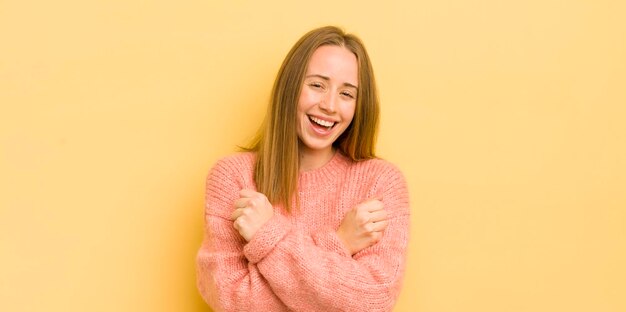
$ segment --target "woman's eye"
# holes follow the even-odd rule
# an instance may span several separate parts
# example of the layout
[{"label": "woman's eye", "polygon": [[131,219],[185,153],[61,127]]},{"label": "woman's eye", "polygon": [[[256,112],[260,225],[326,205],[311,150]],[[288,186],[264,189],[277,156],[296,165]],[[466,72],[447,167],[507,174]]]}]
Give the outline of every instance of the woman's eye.
[{"label": "woman's eye", "polygon": [[344,96],[348,97],[352,99],[354,99],[354,96],[349,92],[342,92],[341,94]]},{"label": "woman's eye", "polygon": [[320,88],[323,86],[319,83],[310,83],[312,84],[308,84],[312,87],[316,88]]}]

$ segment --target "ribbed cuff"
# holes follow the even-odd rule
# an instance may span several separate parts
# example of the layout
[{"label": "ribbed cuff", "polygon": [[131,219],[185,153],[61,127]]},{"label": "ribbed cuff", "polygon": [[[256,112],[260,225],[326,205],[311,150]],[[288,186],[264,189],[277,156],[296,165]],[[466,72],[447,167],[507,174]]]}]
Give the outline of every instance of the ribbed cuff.
[{"label": "ribbed cuff", "polygon": [[283,238],[290,230],[291,225],[287,219],[283,216],[275,213],[273,217],[268,220],[255,234],[249,242],[243,247],[243,253],[250,263],[254,264],[262,260]]},{"label": "ribbed cuff", "polygon": [[341,240],[335,231],[330,230],[326,231],[318,232],[312,235],[313,240],[316,245],[326,250],[335,252],[343,256],[350,257],[352,256],[350,252],[345,245]]}]

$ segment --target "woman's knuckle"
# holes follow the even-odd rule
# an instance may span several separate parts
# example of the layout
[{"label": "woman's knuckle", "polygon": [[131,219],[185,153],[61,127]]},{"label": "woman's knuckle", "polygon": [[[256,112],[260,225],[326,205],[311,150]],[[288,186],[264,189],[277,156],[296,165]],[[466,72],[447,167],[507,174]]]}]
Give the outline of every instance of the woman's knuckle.
[{"label": "woman's knuckle", "polygon": [[372,236],[374,242],[376,242],[380,241],[381,237],[382,237],[381,233],[377,232]]},{"label": "woman's knuckle", "polygon": [[373,225],[372,223],[368,223],[363,226],[363,227],[365,231],[371,234],[373,231]]}]

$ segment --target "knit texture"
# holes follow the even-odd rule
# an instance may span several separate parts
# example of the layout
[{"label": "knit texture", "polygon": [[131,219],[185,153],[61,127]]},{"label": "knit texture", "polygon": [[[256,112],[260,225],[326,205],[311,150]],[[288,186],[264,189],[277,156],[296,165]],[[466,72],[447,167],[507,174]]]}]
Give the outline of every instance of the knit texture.
[{"label": "knit texture", "polygon": [[[354,162],[337,152],[329,162],[321,168],[300,173],[298,188],[300,207],[289,213],[280,205],[274,205],[274,216],[257,231],[250,242],[246,242],[233,227],[230,217],[240,189],[257,189],[253,179],[255,153],[240,153],[221,159],[210,171],[207,178],[205,205],[205,233],[203,242],[197,256],[197,274],[199,291],[206,302],[216,311],[391,311],[399,293],[404,272],[409,230],[409,199],[404,177],[396,167],[381,159]],[[390,222],[380,242],[351,256],[336,233],[346,213],[358,204],[370,198],[379,198],[390,216]]]}]

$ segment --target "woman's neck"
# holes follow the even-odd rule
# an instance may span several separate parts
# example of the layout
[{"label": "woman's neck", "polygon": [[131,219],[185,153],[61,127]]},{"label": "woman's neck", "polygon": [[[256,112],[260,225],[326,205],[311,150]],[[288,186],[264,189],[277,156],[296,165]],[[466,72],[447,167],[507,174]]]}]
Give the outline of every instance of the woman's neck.
[{"label": "woman's neck", "polygon": [[305,148],[301,148],[299,158],[299,171],[301,172],[313,170],[322,167],[330,161],[333,157],[335,153],[335,149],[331,147],[332,148],[321,150],[312,150]]}]

